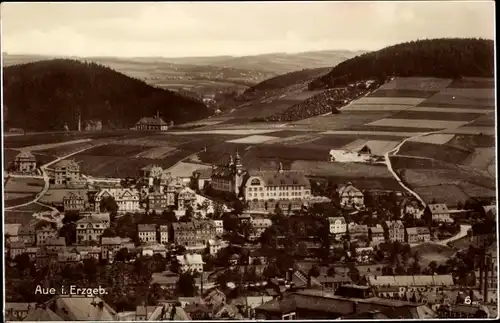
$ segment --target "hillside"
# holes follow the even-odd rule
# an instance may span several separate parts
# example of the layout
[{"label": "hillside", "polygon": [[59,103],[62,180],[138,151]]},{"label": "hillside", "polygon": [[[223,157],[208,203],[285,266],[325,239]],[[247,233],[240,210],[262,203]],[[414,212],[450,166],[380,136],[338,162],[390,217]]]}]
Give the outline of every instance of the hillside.
[{"label": "hillside", "polygon": [[313,51],[298,53],[274,53],[236,57],[232,56],[198,57],[174,58],[166,58],[163,60],[178,64],[207,65],[229,67],[241,69],[267,71],[279,74],[283,74],[307,68],[319,68],[327,66],[334,66],[345,60],[353,57],[362,53],[361,51],[335,50],[328,50],[324,51]]},{"label": "hillside", "polygon": [[119,128],[130,127],[142,117],[155,115],[158,111],[165,121],[172,120],[177,123],[195,120],[209,115],[208,109],[202,102],[185,97],[170,91],[153,87],[140,80],[134,79],[103,66],[93,63],[84,63],[73,60],[56,59],[11,66],[4,69],[4,105],[8,107],[8,118],[5,123],[6,128],[16,127],[31,131],[62,130],[66,123],[70,129],[76,129],[79,113],[83,122],[91,120],[101,120],[104,127]]},{"label": "hillside", "polygon": [[451,78],[455,79],[461,77],[494,77],[494,40],[476,39],[460,39],[435,39],[414,41],[391,46],[378,51],[367,53],[342,62],[333,68],[331,72],[310,83],[310,89],[317,89],[344,86],[351,82],[372,78],[383,80],[388,76],[415,77],[428,77]]},{"label": "hillside", "polygon": [[[277,73],[254,70],[249,70],[226,67],[203,65],[175,64],[166,61],[162,58],[128,58],[106,57],[94,57],[80,58],[69,58],[85,62],[90,61],[110,68],[131,77],[145,81],[146,83],[154,86],[171,90],[182,90],[192,92],[196,97],[201,99],[204,95],[216,93],[220,91],[225,92],[240,92],[251,86],[276,75]],[[3,59],[3,63],[4,67],[15,65],[28,63],[45,60],[55,59],[57,57],[53,57],[34,55],[18,55],[4,54]]]}]

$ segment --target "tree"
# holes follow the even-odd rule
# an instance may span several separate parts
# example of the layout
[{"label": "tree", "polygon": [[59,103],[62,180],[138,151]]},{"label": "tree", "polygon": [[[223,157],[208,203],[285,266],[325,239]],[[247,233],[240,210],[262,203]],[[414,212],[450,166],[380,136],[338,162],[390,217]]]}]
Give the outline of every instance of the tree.
[{"label": "tree", "polygon": [[76,225],[76,223],[72,222],[67,222],[67,223],[63,225],[59,232],[59,236],[65,238],[66,245],[70,246],[77,242]]},{"label": "tree", "polygon": [[165,220],[166,222],[170,223],[174,223],[178,221],[178,220],[176,216],[174,211],[170,209],[166,210],[164,210],[161,215],[161,218]]},{"label": "tree", "polygon": [[186,273],[181,273],[177,282],[176,286],[176,290],[177,294],[183,297],[192,297],[194,296],[196,291],[195,280],[194,275],[190,272],[184,272]]},{"label": "tree", "polygon": [[116,261],[125,262],[129,257],[129,252],[127,248],[121,248],[117,253],[115,259]]},{"label": "tree", "polygon": [[101,212],[108,212],[114,214],[116,214],[117,213],[119,208],[114,198],[110,196],[109,197],[105,197],[100,201],[99,206]]},{"label": "tree", "polygon": [[349,269],[348,274],[352,281],[356,284],[358,283],[361,277],[360,274],[359,270],[358,270],[353,262],[349,263]]},{"label": "tree", "polygon": [[240,223],[240,220],[237,215],[230,213],[223,215],[223,224],[224,230],[229,231],[237,231]]},{"label": "tree", "polygon": [[31,266],[31,261],[29,256],[28,253],[23,253],[19,255],[17,255],[15,256],[14,261],[16,263],[16,267],[21,271],[23,271],[29,269]]},{"label": "tree", "polygon": [[332,266],[333,267],[329,267],[327,272],[327,276],[332,277],[334,277],[336,274],[336,268]]},{"label": "tree", "polygon": [[274,263],[270,263],[264,268],[263,272],[263,276],[269,279],[277,277],[281,274],[280,273],[279,269],[275,263],[273,262]]},{"label": "tree", "polygon": [[428,266],[432,273],[432,274],[436,273],[438,267],[438,263],[437,265],[436,261],[431,261]]},{"label": "tree", "polygon": [[65,224],[72,223],[76,222],[81,219],[80,212],[78,211],[65,211],[65,213],[64,217],[62,221],[63,225]]}]

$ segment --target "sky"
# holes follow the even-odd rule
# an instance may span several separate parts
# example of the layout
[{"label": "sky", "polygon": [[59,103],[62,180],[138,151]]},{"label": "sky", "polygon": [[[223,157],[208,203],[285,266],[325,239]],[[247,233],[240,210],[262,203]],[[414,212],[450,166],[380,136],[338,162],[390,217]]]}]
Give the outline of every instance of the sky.
[{"label": "sky", "polygon": [[321,50],[375,50],[402,42],[427,38],[460,37],[494,38],[494,1],[393,2],[317,2],[203,2],[89,3],[1,3],[2,37],[2,51],[11,54],[30,54],[72,56],[160,57],[182,57],[228,55],[239,56],[278,52],[299,52]]}]

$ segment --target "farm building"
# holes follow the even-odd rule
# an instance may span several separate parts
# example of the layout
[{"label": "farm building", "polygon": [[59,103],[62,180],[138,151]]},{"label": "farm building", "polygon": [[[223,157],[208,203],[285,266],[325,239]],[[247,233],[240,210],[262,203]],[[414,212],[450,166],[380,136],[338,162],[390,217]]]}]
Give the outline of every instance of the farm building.
[{"label": "farm building", "polygon": [[449,210],[446,204],[429,204],[424,212],[425,214],[426,212],[429,217],[429,214],[433,222],[444,223],[453,223],[454,219],[450,216],[453,211]]},{"label": "farm building", "polygon": [[345,186],[341,187],[338,192],[341,206],[345,208],[352,207],[362,207],[364,204],[364,196],[362,192],[358,189],[351,184],[353,183],[348,182]]},{"label": "farm building", "polygon": [[19,172],[32,172],[36,170],[36,157],[29,151],[21,151],[15,158],[15,170]]},{"label": "farm building", "polygon": [[144,117],[142,118],[136,123],[135,128],[136,130],[145,131],[164,131],[168,130],[168,124],[162,119],[158,115],[154,117]]},{"label": "farm building", "polygon": [[340,234],[338,235],[343,235],[347,232],[347,227],[346,222],[344,217],[330,217],[328,218],[329,224],[329,230],[330,234],[335,235]]},{"label": "farm building", "polygon": [[431,236],[430,235],[429,228],[425,227],[408,227],[410,228],[406,228],[406,242],[411,243],[409,244],[415,243],[419,243],[426,242],[430,241]]}]

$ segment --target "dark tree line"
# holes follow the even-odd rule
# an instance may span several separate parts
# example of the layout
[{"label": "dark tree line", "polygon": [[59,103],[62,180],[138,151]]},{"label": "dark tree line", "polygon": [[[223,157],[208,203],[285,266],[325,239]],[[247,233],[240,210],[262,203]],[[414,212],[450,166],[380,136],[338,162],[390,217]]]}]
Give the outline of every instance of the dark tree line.
[{"label": "dark tree line", "polygon": [[364,54],[343,62],[334,67],[331,72],[313,81],[310,85],[311,89],[325,88],[344,86],[351,82],[371,78],[378,79],[382,81],[391,76],[412,77],[434,77],[447,78],[474,77],[494,77],[494,45],[493,40],[479,39],[456,39],[430,39],[408,42],[388,47],[381,50]]},{"label": "dark tree line", "polygon": [[142,117],[156,115],[157,110],[165,121],[172,120],[176,123],[195,120],[209,115],[208,109],[202,102],[162,89],[153,87],[140,80],[132,78],[96,63],[64,59],[55,59],[5,67],[4,72],[4,103],[9,106],[8,127],[18,127],[28,130],[42,131],[47,130],[62,130],[66,123],[70,130],[76,130],[79,114],[82,121],[93,120],[101,120],[104,126],[112,128],[129,127],[134,124]]}]

